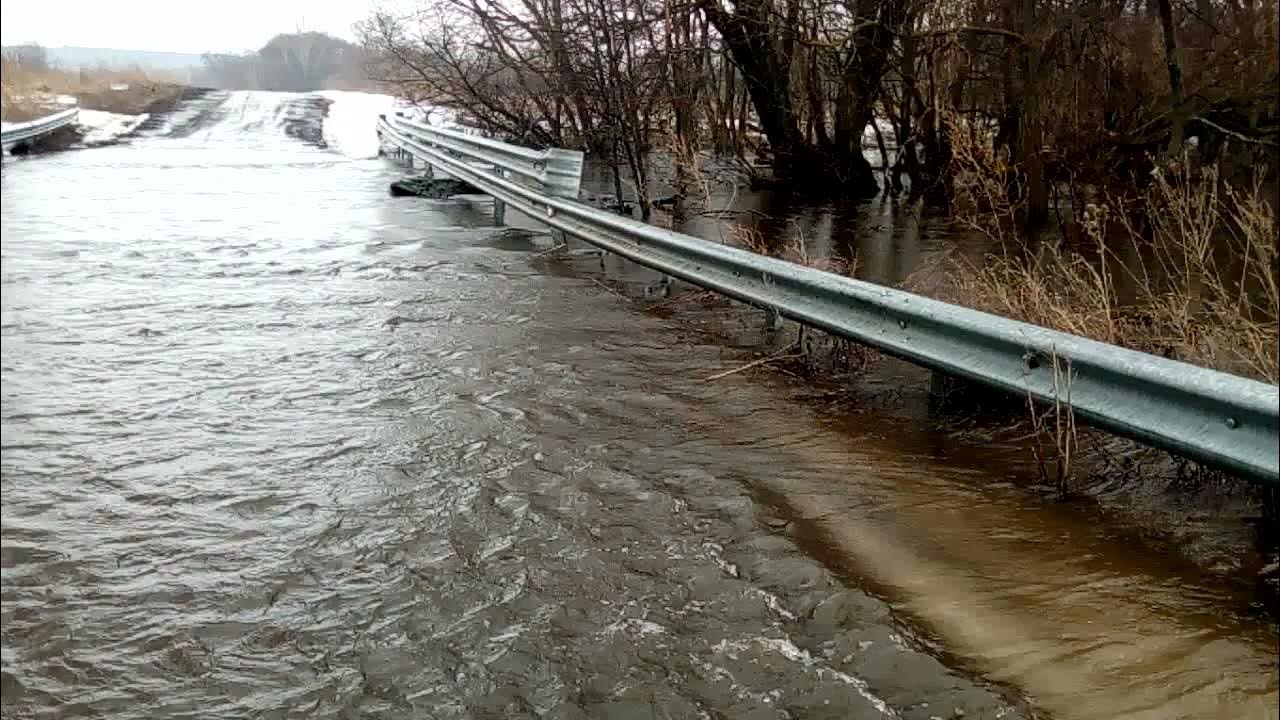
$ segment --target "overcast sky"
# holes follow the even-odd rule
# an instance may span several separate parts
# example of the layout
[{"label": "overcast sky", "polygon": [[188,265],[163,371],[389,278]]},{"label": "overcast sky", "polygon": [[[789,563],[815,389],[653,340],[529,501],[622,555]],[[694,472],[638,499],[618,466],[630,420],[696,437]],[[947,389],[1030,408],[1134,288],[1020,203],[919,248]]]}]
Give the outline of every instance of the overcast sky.
[{"label": "overcast sky", "polygon": [[324,32],[346,39],[353,39],[352,25],[368,16],[377,0],[219,0],[197,3],[186,0],[6,0],[0,4],[0,38],[5,45],[34,41],[49,47],[74,46],[184,52],[238,52],[258,49],[277,33],[303,30]]}]

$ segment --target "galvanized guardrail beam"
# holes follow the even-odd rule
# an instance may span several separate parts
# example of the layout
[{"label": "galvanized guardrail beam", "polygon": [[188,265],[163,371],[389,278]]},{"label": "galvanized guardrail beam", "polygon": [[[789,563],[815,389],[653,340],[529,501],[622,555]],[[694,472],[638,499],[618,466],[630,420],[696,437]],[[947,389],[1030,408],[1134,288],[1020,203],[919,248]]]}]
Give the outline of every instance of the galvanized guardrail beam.
[{"label": "galvanized guardrail beam", "polygon": [[383,116],[381,125],[393,128],[406,136],[412,136],[421,144],[439,151],[447,151],[456,157],[484,164],[534,184],[552,196],[577,199],[579,193],[584,153],[554,148],[542,151],[527,149],[397,116]]},{"label": "galvanized guardrail beam", "polygon": [[1280,387],[1106,344],[713,243],[612,214],[499,177],[467,163],[470,154],[436,146],[410,125],[382,122],[379,133],[396,146],[450,173],[546,225],[653,269],[870,346],[928,368],[1047,403],[1068,403],[1079,418],[1090,424],[1268,485],[1280,486]]},{"label": "galvanized guardrail beam", "polygon": [[79,108],[75,107],[29,122],[9,124],[0,131],[0,145],[6,151],[15,146],[32,141],[74,122],[78,119]]}]

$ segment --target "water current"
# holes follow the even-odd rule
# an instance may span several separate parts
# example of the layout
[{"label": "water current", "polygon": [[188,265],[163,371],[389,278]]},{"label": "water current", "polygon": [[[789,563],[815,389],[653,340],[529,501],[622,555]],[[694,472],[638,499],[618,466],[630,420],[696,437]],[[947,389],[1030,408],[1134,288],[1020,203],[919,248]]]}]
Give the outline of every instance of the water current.
[{"label": "water current", "polygon": [[1004,469],[1024,460],[1012,446],[973,447],[937,431],[911,410],[917,378],[880,377],[909,410],[832,411],[803,381],[768,370],[707,378],[744,363],[750,348],[724,341],[711,309],[656,316],[603,286],[593,262],[545,263],[546,235],[494,229],[486,200],[392,200],[385,187],[405,172],[368,149],[375,111],[347,96],[330,106],[325,149],[299,128],[318,105],[298,95],[245,93],[209,96],[127,145],[8,161],[3,169],[3,714],[5,718],[359,718],[545,717],[676,718],[1277,718],[1276,628],[1249,614],[1232,591],[1110,530],[1085,509],[1042,502],[1006,480]]}]

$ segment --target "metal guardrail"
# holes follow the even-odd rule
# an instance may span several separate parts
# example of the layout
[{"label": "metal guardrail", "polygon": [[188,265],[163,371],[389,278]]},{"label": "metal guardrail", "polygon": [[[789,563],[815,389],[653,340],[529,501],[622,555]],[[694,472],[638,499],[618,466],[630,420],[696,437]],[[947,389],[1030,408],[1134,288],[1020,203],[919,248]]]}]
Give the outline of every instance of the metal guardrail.
[{"label": "metal guardrail", "polygon": [[468,164],[473,160],[496,164],[501,157],[528,157],[529,151],[485,140],[481,155],[460,144],[440,145],[448,131],[385,117],[379,125],[379,135],[404,151],[459,178],[546,225],[650,268],[878,349],[933,370],[1048,403],[1068,403],[1079,418],[1087,423],[1271,486],[1280,485],[1280,387],[1126,349],[694,238],[604,211],[521,184]]},{"label": "metal guardrail", "polygon": [[381,117],[380,133],[384,127],[391,129],[402,142],[415,142],[420,151],[448,152],[457,158],[490,166],[503,177],[515,177],[540,188],[548,194],[556,197],[576,199],[579,194],[583,157],[581,152],[558,149],[539,151],[511,145],[475,135],[431,125],[396,115],[389,116]]},{"label": "metal guardrail", "polygon": [[10,124],[0,132],[0,144],[6,151],[15,146],[32,141],[74,122],[78,119],[79,107],[75,107],[29,122]]}]

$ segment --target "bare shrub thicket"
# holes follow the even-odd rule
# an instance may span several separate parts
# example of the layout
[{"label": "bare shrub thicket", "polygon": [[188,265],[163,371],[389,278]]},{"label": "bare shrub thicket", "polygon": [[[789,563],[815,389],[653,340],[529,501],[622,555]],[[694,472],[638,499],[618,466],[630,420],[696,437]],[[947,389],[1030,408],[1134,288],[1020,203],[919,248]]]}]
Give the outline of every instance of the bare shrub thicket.
[{"label": "bare shrub thicket", "polygon": [[410,9],[377,11],[362,27],[371,73],[408,97],[456,109],[482,128],[527,142],[589,148],[629,169],[641,193],[648,185],[642,156],[673,134],[681,147],[708,147],[730,156],[750,152],[768,160],[774,177],[824,194],[853,195],[877,191],[877,180],[862,151],[877,116],[890,122],[897,143],[914,151],[895,153],[894,168],[910,177],[913,191],[949,192],[956,132],[989,136],[1010,167],[1006,183],[1017,188],[1016,220],[1024,230],[1044,225],[1055,203],[1074,205],[1083,186],[1130,183],[1150,169],[1152,155],[1178,156],[1191,142],[1201,163],[1228,157],[1236,167],[1252,166],[1256,150],[1273,157],[1280,130],[1276,2],[1129,0],[1086,2],[1077,0],[742,0],[422,0]]},{"label": "bare shrub thicket", "polygon": [[[794,182],[859,192],[876,190],[870,167],[862,155],[862,139],[890,64],[895,40],[910,13],[907,0],[853,4],[798,0],[783,5],[769,0],[730,4],[714,0],[526,0],[511,4],[487,0],[426,0],[411,12],[378,12],[363,27],[364,40],[375,59],[372,72],[410,97],[453,108],[484,129],[523,141],[587,148],[627,168],[641,196],[648,186],[643,155],[669,135],[680,150],[706,146],[730,155],[767,149],[775,174]],[[685,184],[678,165],[677,185]]]},{"label": "bare shrub thicket", "polygon": [[649,155],[660,149],[673,159],[678,196],[709,199],[701,162],[703,148],[768,163],[776,180],[847,197],[878,188],[862,152],[874,117],[887,118],[899,150],[891,161],[915,191],[947,199],[959,222],[990,237],[1002,251],[956,275],[973,304],[1031,322],[1275,381],[1275,211],[1265,199],[1264,183],[1274,181],[1280,140],[1280,68],[1277,2],[1015,0],[737,0],[423,0],[408,11],[377,11],[360,29],[373,76],[408,98],[453,109],[462,121],[519,143],[583,148],[610,162],[619,199],[630,194],[647,217],[655,185]]},{"label": "bare shrub thicket", "polygon": [[1161,165],[1152,172],[1148,186],[1139,196],[1100,191],[1084,207],[1079,236],[1074,244],[1053,236],[1030,249],[1008,230],[1016,200],[1002,191],[1007,167],[989,151],[957,142],[956,159],[965,171],[957,176],[958,217],[962,223],[986,232],[1003,249],[978,263],[960,262],[952,273],[958,299],[990,312],[1091,338],[1271,382],[1280,382],[1280,292],[1277,281],[1276,210],[1267,202],[1261,178],[1235,183],[1222,177],[1215,166],[1197,166],[1185,160]]}]

